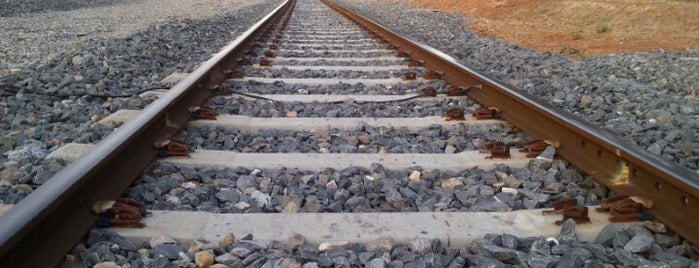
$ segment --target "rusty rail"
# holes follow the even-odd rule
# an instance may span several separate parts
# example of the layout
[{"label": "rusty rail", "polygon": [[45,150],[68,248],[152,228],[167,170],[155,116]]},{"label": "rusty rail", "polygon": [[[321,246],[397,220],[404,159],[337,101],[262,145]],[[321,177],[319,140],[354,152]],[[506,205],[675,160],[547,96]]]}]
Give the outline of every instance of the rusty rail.
[{"label": "rusty rail", "polygon": [[225,71],[232,69],[236,59],[251,47],[256,37],[280,17],[292,9],[294,0],[287,0],[197,69],[192,74],[169,90],[166,94],[148,106],[138,115],[107,137],[94,148],[55,175],[48,181],[0,217],[0,267],[55,267],[65,258],[65,254],[90,230],[97,218],[91,211],[93,204],[100,200],[112,200],[119,196],[122,192],[154,159],[157,151],[153,146],[154,141],[175,134],[190,117],[189,107],[200,106],[209,96],[212,86],[219,84],[225,79]]},{"label": "rusty rail", "polygon": [[455,86],[468,87],[474,85],[481,85],[480,89],[469,90],[468,96],[485,106],[493,106],[498,108],[506,120],[535,138],[557,141],[560,145],[557,151],[570,162],[616,192],[638,196],[653,203],[650,209],[656,218],[693,243],[699,243],[699,228],[695,222],[699,217],[699,174],[654,155],[597,126],[579,119],[567,112],[557,108],[534,96],[486,76],[458,62],[454,59],[428,46],[408,39],[376,23],[371,20],[329,0],[320,0],[328,5],[405,52],[414,60],[422,61],[426,67],[442,74],[442,78]]}]

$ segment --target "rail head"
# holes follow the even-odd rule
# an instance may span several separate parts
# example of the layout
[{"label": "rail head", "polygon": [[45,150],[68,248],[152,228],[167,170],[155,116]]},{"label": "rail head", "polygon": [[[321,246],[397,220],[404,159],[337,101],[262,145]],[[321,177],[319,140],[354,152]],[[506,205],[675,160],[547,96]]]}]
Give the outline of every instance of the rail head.
[{"label": "rail head", "polygon": [[694,220],[699,219],[699,173],[675,164],[641,149],[620,137],[592,123],[577,118],[570,113],[555,107],[541,99],[522,90],[516,89],[460,63],[453,58],[433,48],[405,37],[369,19],[330,0],[320,0],[331,7],[389,42],[408,54],[412,59],[424,62],[425,66],[442,74],[442,78],[453,85],[466,87],[477,84],[481,86],[480,89],[469,91],[467,95],[483,105],[497,107],[505,119],[531,136],[541,139],[556,140],[560,145],[557,151],[566,159],[605,185],[620,193],[638,196],[649,201],[651,211],[655,217],[693,243],[699,243],[699,232]]},{"label": "rail head", "polygon": [[62,261],[65,255],[94,224],[97,218],[91,211],[93,204],[100,200],[114,200],[127,187],[156,156],[157,150],[152,146],[156,140],[173,134],[178,131],[190,117],[189,107],[200,106],[210,94],[211,86],[221,83],[225,77],[225,71],[230,70],[236,60],[252,45],[256,38],[275,21],[288,12],[294,4],[295,0],[286,0],[271,12],[198,68],[190,75],[170,89],[166,94],[148,106],[137,116],[116,130],[84,155],[58,172],[53,177],[8,211],[0,216],[0,267],[54,267]]}]

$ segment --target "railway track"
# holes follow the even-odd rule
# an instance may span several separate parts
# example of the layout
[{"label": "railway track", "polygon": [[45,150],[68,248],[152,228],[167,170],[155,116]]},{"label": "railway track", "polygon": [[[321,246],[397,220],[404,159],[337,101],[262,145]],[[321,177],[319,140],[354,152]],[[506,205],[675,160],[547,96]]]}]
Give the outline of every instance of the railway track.
[{"label": "railway track", "polygon": [[[102,122],[115,128],[115,132],[98,145],[70,144],[48,156],[72,160],[71,164],[0,218],[2,267],[56,266],[100,217],[92,208],[100,202],[124,196],[146,205],[152,214],[142,219],[146,228],[114,228],[123,236],[141,243],[163,232],[181,241],[220,241],[230,233],[239,236],[250,234],[258,241],[280,240],[319,245],[314,260],[320,263],[320,255],[337,250],[354,249],[356,243],[377,245],[377,238],[388,237],[415,251],[448,252],[443,248],[463,248],[491,233],[533,237],[559,236],[561,215],[542,215],[542,210],[570,197],[582,205],[598,203],[610,193],[600,183],[619,193],[633,195],[660,221],[689,241],[699,241],[693,219],[697,219],[697,174],[667,162],[529,96],[466,68],[442,53],[403,38],[335,4],[310,1],[288,1],[166,92],[149,92],[155,101],[142,111],[120,111]],[[591,242],[609,221],[609,215],[591,210],[588,223],[575,226],[579,239]],[[274,259],[244,257],[227,265],[261,265]],[[451,256],[442,266],[466,264],[466,258]],[[528,141],[547,140],[539,149],[526,150]],[[391,263],[390,255],[387,260],[372,255],[364,262]],[[568,162],[598,180],[598,184],[579,174]],[[43,254],[29,259],[21,253],[32,250]],[[562,228],[570,235],[571,221]],[[467,260],[474,265],[481,259],[474,257]],[[169,155],[152,164],[154,157]],[[357,265],[348,256],[346,265]],[[334,9],[348,17],[339,17]],[[524,258],[515,262],[534,261]]]}]

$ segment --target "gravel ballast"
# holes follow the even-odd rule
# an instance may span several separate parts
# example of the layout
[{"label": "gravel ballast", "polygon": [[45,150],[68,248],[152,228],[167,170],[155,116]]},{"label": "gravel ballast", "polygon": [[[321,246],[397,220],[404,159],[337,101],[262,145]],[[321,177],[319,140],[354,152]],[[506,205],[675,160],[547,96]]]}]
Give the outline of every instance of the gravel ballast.
[{"label": "gravel ballast", "polygon": [[258,117],[327,117],[331,118],[342,117],[411,117],[444,116],[447,109],[454,108],[461,108],[465,114],[470,114],[480,106],[465,98],[428,98],[417,101],[363,102],[350,99],[345,100],[340,103],[324,103],[314,102],[310,103],[294,102],[277,102],[266,100],[237,97],[227,98],[219,96],[208,99],[207,105],[213,108],[220,114],[231,114]]},{"label": "gravel ballast", "polygon": [[[498,79],[546,100],[553,105],[568,111],[586,120],[593,122],[670,161],[694,170],[699,170],[699,98],[699,51],[693,50],[672,52],[658,51],[591,57],[581,61],[571,61],[561,56],[538,52],[506,43],[502,40],[483,38],[470,31],[462,15],[418,8],[404,3],[365,0],[361,1],[338,0],[343,4],[400,33],[436,48],[454,57],[463,63]],[[416,25],[430,25],[430,27],[416,27]]]},{"label": "gravel ballast", "polygon": [[496,169],[488,171],[476,168],[462,171],[427,169],[417,167],[404,170],[391,170],[375,163],[368,168],[354,167],[337,170],[328,168],[315,171],[293,169],[269,170],[242,167],[234,169],[211,167],[190,167],[161,163],[153,165],[144,174],[127,192],[127,197],[145,204],[147,208],[157,210],[191,210],[221,213],[298,212],[371,212],[424,211],[505,211],[551,207],[553,202],[567,198],[576,198],[580,204],[594,205],[610,195],[609,190],[567,166],[565,162],[540,159],[531,160],[527,168],[514,168],[504,165],[497,165]]},{"label": "gravel ballast", "polygon": [[389,238],[379,238],[363,244],[340,241],[329,241],[318,244],[307,242],[303,236],[298,234],[288,238],[280,237],[278,241],[267,241],[255,240],[255,234],[229,234],[222,237],[221,241],[194,241],[190,243],[182,243],[167,235],[159,235],[139,245],[125,239],[113,231],[96,229],[91,231],[86,241],[78,244],[71,254],[73,262],[66,262],[64,267],[92,267],[143,267],[301,267],[305,268],[324,267],[367,267],[371,268],[392,267],[530,267],[534,268],[563,267],[697,267],[697,248],[682,240],[659,223],[649,222],[627,226],[616,224],[607,225],[593,242],[579,241],[575,233],[575,222],[568,220],[557,237],[518,237],[514,234],[489,234],[465,247],[451,247],[445,242],[438,239],[415,238],[399,242]]},{"label": "gravel ballast", "polygon": [[[131,2],[127,1],[109,6],[94,7],[65,11],[56,11],[25,14],[21,17],[0,17],[3,29],[0,33],[3,50],[0,69],[0,163],[0,203],[15,203],[28,192],[37,187],[65,164],[40,162],[49,153],[68,142],[97,143],[113,130],[96,123],[100,119],[120,109],[142,109],[153,97],[142,98],[135,94],[159,86],[159,81],[174,72],[188,72],[232,40],[279,4],[279,1],[218,1],[195,3],[187,1],[143,1]],[[101,33],[92,35],[77,42],[73,40],[84,25],[106,28]],[[28,53],[24,42],[32,43],[38,54]],[[11,27],[21,27],[29,29],[24,33]],[[42,1],[48,10],[52,1]],[[39,173],[39,179],[30,179]],[[130,14],[124,18],[118,14]]]},{"label": "gravel ballast", "polygon": [[376,95],[399,95],[413,93],[420,93],[419,90],[426,87],[432,87],[441,92],[449,89],[444,81],[440,80],[407,81],[403,83],[381,84],[365,84],[360,81],[357,83],[350,83],[346,81],[328,85],[320,84],[299,84],[285,83],[282,81],[277,81],[270,83],[264,83],[257,81],[253,80],[245,81],[232,79],[226,80],[223,84],[238,91],[262,94],[353,94]]},{"label": "gravel ballast", "polygon": [[183,131],[184,140],[195,148],[241,152],[280,153],[289,152],[312,153],[310,152],[327,153],[456,153],[465,151],[486,150],[487,142],[497,140],[509,146],[518,147],[531,140],[523,133],[509,125],[502,124],[469,126],[463,125],[455,125],[448,127],[437,125],[414,131],[391,127],[374,127],[365,124],[357,129],[343,130],[333,128],[315,131],[297,131],[274,129],[247,131],[233,128],[213,127],[206,127],[188,128]]}]

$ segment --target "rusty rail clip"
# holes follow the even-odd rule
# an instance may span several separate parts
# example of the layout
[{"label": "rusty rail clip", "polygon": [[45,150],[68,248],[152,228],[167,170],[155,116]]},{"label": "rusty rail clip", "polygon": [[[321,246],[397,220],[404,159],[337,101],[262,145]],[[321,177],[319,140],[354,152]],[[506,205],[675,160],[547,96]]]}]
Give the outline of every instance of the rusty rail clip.
[{"label": "rusty rail clip", "polygon": [[406,72],[403,79],[406,80],[416,80],[417,76],[415,72]]},{"label": "rusty rail clip", "polygon": [[559,214],[563,216],[563,219],[555,221],[554,223],[559,226],[563,224],[567,219],[573,219],[576,223],[580,224],[585,223],[590,223],[589,210],[586,206],[578,205],[577,199],[573,198],[567,198],[554,202],[554,210],[546,210],[542,211],[542,215],[554,215]]},{"label": "rusty rail clip", "polygon": [[241,78],[245,77],[245,73],[243,71],[237,70],[232,70],[228,73],[227,77],[230,78]]},{"label": "rusty rail clip", "polygon": [[[140,222],[142,218],[150,214],[146,210],[143,205],[130,199],[119,199],[112,203],[110,208],[106,209],[106,211],[100,211],[100,215],[96,224],[100,228],[112,227],[135,228],[142,228],[146,226]],[[112,202],[104,202],[108,204]]]},{"label": "rusty rail clip", "polygon": [[588,207],[581,205],[577,205],[575,206],[569,207],[563,210],[562,213],[563,219],[555,221],[555,225],[559,226],[563,224],[567,219],[572,219],[578,224],[586,223],[590,223],[590,219],[588,213],[589,210]]},{"label": "rusty rail clip", "polygon": [[567,208],[577,206],[577,199],[573,198],[567,198],[560,200],[553,203],[554,208],[551,210],[546,210],[542,211],[543,216],[544,215],[551,215],[560,214]]},{"label": "rusty rail clip", "polygon": [[480,89],[483,87],[479,84],[475,84],[477,85],[472,85],[468,87],[458,86],[453,86],[447,89],[445,93],[448,96],[466,96],[469,91],[473,89]]},{"label": "rusty rail clip", "polygon": [[417,67],[422,66],[422,63],[420,61],[414,60],[410,60],[408,63],[408,67]]},{"label": "rusty rail clip", "polygon": [[435,88],[431,87],[424,87],[426,88],[421,88],[419,91],[421,96],[428,96],[433,97],[437,95],[437,92]]},{"label": "rusty rail clip", "polygon": [[406,52],[402,51],[398,51],[395,55],[395,57],[402,58],[408,57],[409,56]]},{"label": "rusty rail clip", "polygon": [[216,85],[211,88],[211,92],[210,95],[213,96],[228,95],[232,94],[233,91],[227,87],[223,85]]},{"label": "rusty rail clip", "polygon": [[490,107],[482,107],[475,110],[472,115],[478,119],[478,120],[493,119],[497,119],[501,118],[500,114],[497,111],[497,109]]},{"label": "rusty rail clip", "polygon": [[257,52],[251,49],[252,50],[248,51],[247,55],[254,57],[258,57],[260,55]]},{"label": "rusty rail clip", "polygon": [[524,145],[522,149],[520,149],[520,152],[525,152],[527,153],[526,157],[531,158],[539,156],[549,145],[549,143],[543,140],[535,140],[529,142]]},{"label": "rusty rail clip", "polygon": [[269,47],[270,50],[277,50],[278,48],[279,47],[275,44],[270,44]]},{"label": "rusty rail clip", "polygon": [[460,108],[448,108],[445,113],[447,118],[446,117],[446,121],[465,121],[465,118],[463,110]]},{"label": "rusty rail clip", "polygon": [[271,51],[266,51],[265,53],[265,57],[272,58],[274,58],[276,55]]},{"label": "rusty rail clip", "polygon": [[251,60],[248,58],[243,58],[238,61],[238,65],[248,66],[252,66],[253,65],[252,60]]},{"label": "rusty rail clip", "polygon": [[271,66],[271,61],[267,59],[261,59],[259,65],[262,66],[266,66],[264,67]]},{"label": "rusty rail clip", "polygon": [[649,211],[645,207],[644,205],[635,201],[629,195],[621,195],[604,200],[601,205],[596,211],[601,212],[609,212],[611,215],[610,222],[626,222],[633,221],[650,220],[653,218]]},{"label": "rusty rail clip", "polygon": [[216,120],[217,112],[213,109],[208,107],[204,107],[202,106],[200,107],[192,107],[189,109],[191,113],[191,119],[194,120]]},{"label": "rusty rail clip", "polygon": [[436,71],[430,70],[422,77],[425,79],[440,79],[442,75],[441,73]]},{"label": "rusty rail clip", "polygon": [[166,139],[162,140],[159,140],[154,143],[154,148],[158,149],[157,156],[163,158],[173,156],[189,156],[189,154],[192,150],[192,147],[184,141],[173,139]]},{"label": "rusty rail clip", "polygon": [[505,143],[499,142],[495,142],[493,143],[487,144],[486,147],[487,152],[491,154],[490,156],[486,156],[485,159],[492,159],[496,158],[507,159],[511,158],[510,150],[510,146],[503,144]]}]

